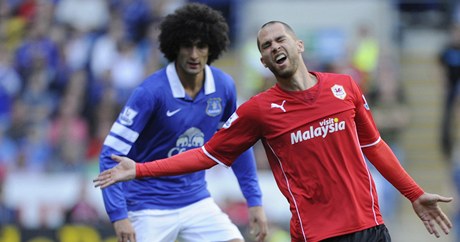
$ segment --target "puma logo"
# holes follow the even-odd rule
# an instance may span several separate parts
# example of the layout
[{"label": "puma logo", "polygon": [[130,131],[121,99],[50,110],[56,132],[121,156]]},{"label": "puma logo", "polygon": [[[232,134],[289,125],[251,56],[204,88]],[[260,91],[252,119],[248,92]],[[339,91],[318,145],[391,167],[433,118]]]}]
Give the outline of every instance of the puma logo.
[{"label": "puma logo", "polygon": [[282,110],[283,112],[287,112],[286,111],[284,107],[284,103],[285,105],[286,100],[283,100],[282,104],[280,105],[275,103],[271,103],[271,108],[278,108]]}]

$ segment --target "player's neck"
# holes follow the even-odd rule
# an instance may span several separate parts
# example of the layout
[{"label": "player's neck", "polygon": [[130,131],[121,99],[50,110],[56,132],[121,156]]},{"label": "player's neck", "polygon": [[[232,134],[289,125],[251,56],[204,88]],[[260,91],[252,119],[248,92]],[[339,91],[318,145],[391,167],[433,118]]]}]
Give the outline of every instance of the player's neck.
[{"label": "player's neck", "polygon": [[298,70],[294,75],[288,78],[279,78],[278,81],[279,86],[284,90],[289,91],[303,91],[308,89],[316,85],[318,81],[315,75],[311,74],[305,66],[298,68]]},{"label": "player's neck", "polygon": [[192,99],[194,99],[202,88],[204,81],[204,71],[203,71],[196,75],[186,75],[188,74],[179,75],[180,80],[185,91]]}]

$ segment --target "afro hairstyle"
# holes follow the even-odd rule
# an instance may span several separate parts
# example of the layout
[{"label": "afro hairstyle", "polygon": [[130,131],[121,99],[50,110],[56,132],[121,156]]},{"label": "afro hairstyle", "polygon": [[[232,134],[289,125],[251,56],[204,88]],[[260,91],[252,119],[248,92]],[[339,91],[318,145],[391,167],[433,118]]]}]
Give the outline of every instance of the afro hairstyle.
[{"label": "afro hairstyle", "polygon": [[210,64],[218,58],[222,52],[226,50],[230,41],[228,35],[229,27],[223,15],[218,11],[206,5],[198,3],[191,3],[177,9],[172,13],[166,16],[160,25],[160,33],[159,35],[160,49],[168,61],[172,62],[176,60],[178,52],[181,46],[190,44],[192,42],[198,40],[205,44],[209,47],[209,55],[207,64]]}]

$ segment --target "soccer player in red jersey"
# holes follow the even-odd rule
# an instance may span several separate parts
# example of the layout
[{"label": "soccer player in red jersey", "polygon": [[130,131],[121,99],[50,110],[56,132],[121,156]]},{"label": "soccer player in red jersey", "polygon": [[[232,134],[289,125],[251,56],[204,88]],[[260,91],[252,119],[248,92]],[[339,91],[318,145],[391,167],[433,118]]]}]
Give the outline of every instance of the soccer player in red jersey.
[{"label": "soccer player in red jersey", "polygon": [[414,211],[422,221],[429,233],[439,237],[440,233],[436,224],[447,235],[452,225],[449,219],[439,207],[438,202],[451,202],[452,198],[424,192],[402,167],[390,148],[380,136],[372,117],[370,109],[363,94],[350,76],[330,73],[310,72],[305,65],[301,54],[304,50],[304,44],[287,24],[277,21],[271,21],[263,25],[258,34],[257,44],[261,53],[261,63],[271,70],[277,79],[276,85],[266,91],[256,95],[239,107],[226,123],[203,147],[185,152],[171,158],[142,163],[137,163],[125,157],[111,156],[121,164],[102,173],[94,180],[96,187],[103,188],[120,181],[149,176],[158,176],[180,174],[209,168],[217,164],[228,166],[243,152],[261,139],[278,187],[289,202],[292,215],[290,229],[292,241],[376,241],[389,242],[391,239],[380,213],[375,185],[365,161],[365,155],[384,177],[394,185],[412,204]]}]

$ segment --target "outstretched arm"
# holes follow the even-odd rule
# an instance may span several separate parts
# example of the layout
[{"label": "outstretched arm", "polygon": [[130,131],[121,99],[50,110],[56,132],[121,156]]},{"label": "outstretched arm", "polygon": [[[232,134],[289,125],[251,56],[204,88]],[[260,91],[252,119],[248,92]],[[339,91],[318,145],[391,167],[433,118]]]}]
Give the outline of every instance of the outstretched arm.
[{"label": "outstretched arm", "polygon": [[380,142],[375,145],[369,147],[363,148],[363,152],[369,160],[386,179],[411,201],[415,212],[423,222],[429,233],[439,237],[440,235],[435,226],[436,222],[446,235],[452,226],[451,222],[443,212],[439,206],[438,202],[448,202],[452,201],[452,198],[443,197],[439,195],[426,193],[421,189],[405,170],[401,165],[399,161],[390,148],[382,139]]},{"label": "outstretched arm", "polygon": [[113,160],[119,163],[119,164],[112,168],[104,171],[97,176],[93,181],[96,187],[104,188],[121,181],[125,181],[143,177],[151,177],[168,176],[189,173],[210,168],[218,163],[206,156],[201,148],[196,148],[168,158],[144,163],[138,163],[127,157],[123,157],[115,155],[111,156]]}]

